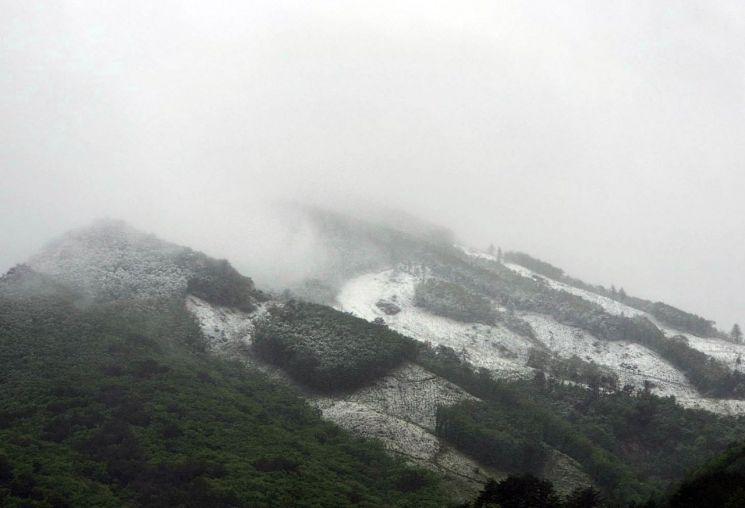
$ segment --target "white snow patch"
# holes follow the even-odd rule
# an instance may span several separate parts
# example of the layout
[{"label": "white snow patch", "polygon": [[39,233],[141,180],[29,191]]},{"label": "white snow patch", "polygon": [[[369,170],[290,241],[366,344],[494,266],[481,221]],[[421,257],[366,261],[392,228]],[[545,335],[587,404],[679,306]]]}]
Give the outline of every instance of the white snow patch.
[{"label": "white snow patch", "polygon": [[[371,321],[381,317],[390,328],[420,341],[451,347],[474,366],[491,369],[497,377],[529,377],[534,370],[526,366],[529,350],[533,346],[530,341],[500,326],[464,323],[432,314],[414,305],[415,284],[423,277],[397,268],[381,272],[366,274],[352,279],[345,284],[337,297],[337,308]],[[682,372],[648,348],[632,342],[601,340],[580,329],[560,324],[550,317],[531,313],[519,313],[520,317],[532,325],[539,341],[558,357],[569,358],[575,355],[586,361],[595,363],[616,373],[620,386],[628,384],[641,389],[647,380],[654,385],[653,391],[660,396],[674,396],[681,405],[727,414],[745,414],[745,401],[703,398]],[[745,347],[715,339],[705,339],[689,336],[690,345],[734,365]],[[627,315],[647,315],[642,312],[605,297],[544,278],[557,289],[571,292],[599,304],[609,312]],[[381,300],[393,303],[402,310],[396,314],[388,315],[375,304]],[[512,269],[525,276],[531,277],[534,273],[517,265],[509,265]]]},{"label": "white snow patch", "polygon": [[254,321],[265,313],[265,306],[260,306],[253,312],[249,314],[232,308],[218,306],[192,295],[188,295],[186,299],[186,307],[196,318],[207,341],[209,350],[216,353],[229,354],[247,350],[253,340],[254,328]]},{"label": "white snow patch", "polygon": [[696,391],[681,372],[647,348],[636,343],[624,341],[609,341],[601,340],[583,330],[561,324],[549,317],[531,313],[521,313],[520,317],[531,324],[539,340],[558,356],[562,358],[578,357],[583,360],[604,366],[618,375],[620,387],[627,384],[637,387],[644,387],[644,381],[649,381],[655,384],[654,392],[661,396],[691,397],[696,395]]},{"label": "white snow patch", "polygon": [[488,260],[492,261],[499,262],[497,257],[477,250],[463,245],[455,244],[455,247],[460,250],[465,254],[471,257]]},{"label": "white snow patch", "polygon": [[652,315],[612,299],[587,290],[581,289],[538,274],[520,265],[508,262],[504,265],[523,276],[532,278],[536,276],[544,280],[546,284],[555,289],[567,292],[599,305],[608,313],[616,315],[624,315],[628,317],[641,316],[648,318],[668,337],[681,335],[687,338],[689,346],[710,356],[720,361],[733,370],[745,371],[745,367],[738,360],[745,360],[745,345],[732,343],[718,338],[705,338],[681,331],[662,324]]},{"label": "white snow patch", "polygon": [[[405,271],[394,269],[381,272],[365,274],[348,281],[337,296],[337,308],[370,321],[381,317],[391,329],[420,341],[450,347],[475,366],[489,369],[501,377],[522,377],[531,375],[532,369],[525,366],[531,345],[530,341],[503,327],[472,323],[465,323],[435,315],[414,305],[414,291],[420,277]],[[375,304],[382,300],[396,305],[402,310],[394,315],[388,315]]]},{"label": "white snow patch", "polygon": [[492,476],[503,476],[500,472],[490,470],[464,454],[447,446],[435,434],[437,406],[449,406],[461,401],[475,398],[453,384],[415,364],[406,363],[371,385],[350,394],[341,396],[312,396],[309,401],[320,409],[323,417],[356,434],[380,440],[389,451],[402,455],[410,461],[440,473],[466,497],[471,496]]},{"label": "white snow patch", "polygon": [[606,341],[598,339],[583,330],[558,323],[550,317],[531,313],[521,313],[520,317],[531,324],[539,340],[560,358],[569,358],[575,355],[588,362],[593,362],[614,372],[618,377],[620,386],[627,384],[640,388],[644,386],[644,380],[653,383],[653,392],[660,396],[674,396],[679,404],[685,407],[703,409],[718,413],[734,415],[745,414],[745,400],[704,398],[687,379],[684,374],[654,352],[641,345],[625,341]]},{"label": "white snow patch", "polygon": [[376,382],[342,398],[334,397],[320,397],[316,400],[328,402],[339,401],[364,405],[377,411],[408,421],[429,431],[435,431],[437,407],[453,405],[461,401],[475,398],[459,387],[421,367],[407,362]]},{"label": "white snow patch", "polygon": [[741,344],[737,344],[717,338],[709,338],[699,337],[689,333],[682,332],[666,327],[657,325],[667,337],[672,336],[679,335],[686,338],[690,347],[706,354],[721,362],[730,369],[745,372],[745,369],[742,363],[745,359],[745,345]]}]

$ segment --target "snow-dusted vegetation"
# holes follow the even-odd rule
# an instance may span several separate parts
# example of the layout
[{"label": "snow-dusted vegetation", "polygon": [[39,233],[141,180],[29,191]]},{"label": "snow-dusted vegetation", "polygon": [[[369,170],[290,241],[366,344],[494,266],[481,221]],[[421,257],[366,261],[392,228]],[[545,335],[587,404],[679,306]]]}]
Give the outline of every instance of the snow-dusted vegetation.
[{"label": "snow-dusted vegetation", "polygon": [[142,233],[119,221],[100,221],[92,227],[70,232],[49,244],[43,251],[30,259],[29,264],[35,270],[48,274],[73,287],[88,296],[108,300],[126,297],[154,297],[170,295],[185,291],[191,272],[187,267],[177,261],[178,257],[186,254],[188,249],[162,241],[153,236]]},{"label": "snow-dusted vegetation", "polygon": [[642,389],[647,384],[653,392],[661,396],[674,396],[679,403],[684,406],[704,409],[725,414],[745,414],[745,401],[739,400],[718,399],[703,397],[678,369],[649,349],[639,344],[623,341],[606,341],[598,339],[585,331],[558,323],[549,317],[526,313],[521,316],[532,325],[539,339],[556,355],[563,358],[579,357],[581,359],[607,368],[617,375],[619,387],[627,385]]},{"label": "snow-dusted vegetation", "polygon": [[252,342],[255,328],[254,321],[267,312],[263,307],[250,314],[233,308],[215,305],[189,294],[186,299],[187,309],[195,316],[206,339],[209,350],[215,353],[230,355],[236,354],[249,348]]},{"label": "snow-dusted vegetation", "polygon": [[323,416],[346,429],[365,436],[380,439],[388,449],[415,463],[437,471],[466,491],[475,491],[491,476],[502,477],[504,473],[492,470],[450,447],[435,435],[436,415],[438,406],[447,406],[474,398],[460,388],[415,364],[406,363],[368,386],[347,395],[339,396],[322,396],[310,399],[322,412]]},{"label": "snow-dusted vegetation", "polygon": [[[686,338],[690,347],[701,351],[723,363],[734,370],[745,372],[743,365],[743,361],[745,361],[745,344],[737,344],[717,338],[705,338],[699,337],[689,334],[680,334]],[[662,329],[667,333],[672,333],[672,330]]]},{"label": "snow-dusted vegetation", "polygon": [[120,221],[103,220],[90,227],[73,231],[52,242],[38,254],[30,259],[29,266],[76,290],[85,297],[98,301],[111,301],[129,298],[154,298],[174,296],[184,296],[187,292],[220,305],[229,306],[249,312],[254,310],[257,303],[266,298],[256,289],[251,279],[240,274],[225,260],[215,260],[199,252],[164,241],[135,229]]},{"label": "snow-dusted vegetation", "polygon": [[[477,323],[467,323],[436,315],[415,305],[416,284],[426,276],[421,272],[397,269],[363,275],[349,281],[342,289],[337,297],[337,308],[368,320],[383,319],[390,328],[423,342],[450,347],[473,365],[490,369],[502,377],[522,377],[531,375],[531,369],[525,366],[532,343],[528,338],[516,334],[500,324],[488,325]],[[400,312],[390,316],[376,304],[380,301],[391,302],[399,306]]]},{"label": "snow-dusted vegetation", "polygon": [[518,264],[512,263],[505,263],[505,266],[525,277],[535,280],[539,280],[554,289],[578,296],[601,307],[610,314],[629,317],[639,316],[650,317],[646,312],[634,308],[612,299],[587,290],[576,287],[536,273]]},{"label": "snow-dusted vegetation", "polygon": [[[388,450],[403,457],[407,460],[440,473],[463,495],[473,495],[489,477],[503,477],[504,473],[487,468],[442,442],[434,433],[437,408],[474,398],[460,388],[419,366],[407,362],[386,375],[357,390],[333,395],[321,395],[298,386],[312,404],[321,410],[323,417],[356,434],[381,440]],[[294,383],[290,377],[279,375],[267,364],[254,357],[251,347],[254,338],[255,322],[267,316],[263,307],[251,314],[212,304],[191,295],[186,301],[187,307],[197,320],[212,352],[244,360],[248,364],[272,375],[273,379],[285,383]]]},{"label": "snow-dusted vegetation", "polygon": [[[661,323],[655,317],[648,313],[602,295],[545,277],[541,279],[552,288],[579,296],[586,300],[602,306],[604,310],[611,314],[629,316],[643,316],[654,322],[666,337],[684,336],[687,340],[687,344],[692,348],[702,352],[723,363],[732,370],[743,371],[742,361],[745,354],[745,344],[738,344],[715,337],[701,337],[672,328]],[[536,274],[530,270],[520,265],[508,263],[505,266],[526,277],[535,278]]]},{"label": "snow-dusted vegetation", "polygon": [[620,386],[627,384],[637,387],[644,387],[644,380],[653,382],[659,395],[680,395],[680,389],[693,390],[684,375],[653,352],[641,345],[625,341],[606,341],[598,339],[583,330],[563,325],[546,316],[525,313],[522,317],[531,323],[540,341],[544,343],[548,349],[558,356],[564,358],[578,357],[583,360],[610,368],[618,377]]},{"label": "snow-dusted vegetation", "polygon": [[271,309],[267,317],[257,322],[253,346],[254,352],[263,359],[282,368],[300,382],[326,392],[340,391],[361,386],[384,374],[404,361],[415,357],[417,348],[415,341],[388,328],[350,315],[338,312],[326,306],[296,301],[290,301],[285,304]]},{"label": "snow-dusted vegetation", "polygon": [[[405,270],[401,268],[363,275],[349,281],[342,289],[337,297],[338,308],[369,320],[383,319],[389,327],[423,342],[450,347],[462,358],[475,366],[490,369],[496,377],[531,377],[533,370],[528,365],[530,350],[536,346],[530,339],[516,334],[499,325],[491,326],[478,323],[465,323],[429,313],[415,304],[416,284],[427,276],[423,270]],[[601,340],[582,329],[561,324],[551,317],[537,313],[521,312],[517,315],[531,325],[539,341],[554,356],[566,359],[574,357],[607,369],[617,376],[619,388],[629,385],[637,389],[647,387],[661,396],[674,396],[685,407],[696,407],[729,414],[745,414],[745,401],[707,398],[701,395],[682,372],[649,348],[634,342]],[[735,364],[738,346],[720,340],[689,337],[692,346]],[[585,297],[607,310],[620,315],[632,310],[613,300],[548,279],[544,279],[558,290],[572,289],[575,295]],[[381,301],[394,303],[400,311],[390,316],[377,304]],[[534,277],[534,273],[517,265],[510,265],[514,270],[527,277]],[[640,310],[636,315],[645,315]]]}]

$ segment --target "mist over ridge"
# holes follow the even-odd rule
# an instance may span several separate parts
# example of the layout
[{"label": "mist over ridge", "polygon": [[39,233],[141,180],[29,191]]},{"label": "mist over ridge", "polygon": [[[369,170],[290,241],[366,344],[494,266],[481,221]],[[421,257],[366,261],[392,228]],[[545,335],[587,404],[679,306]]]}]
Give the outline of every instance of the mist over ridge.
[{"label": "mist over ridge", "polygon": [[97,6],[65,1],[44,8],[17,1],[5,1],[0,28],[1,119],[0,185],[0,271],[22,261],[53,236],[102,216],[122,218],[137,228],[229,260],[258,281],[285,283],[315,270],[317,246],[308,231],[288,236],[262,211],[276,199],[310,200],[332,208],[356,208],[362,200],[405,211],[452,230],[460,242],[484,249],[489,243],[534,254],[589,282],[621,286],[631,293],[665,301],[716,320],[723,329],[742,319],[745,241],[742,235],[744,153],[739,134],[745,130],[744,15],[736,2],[693,2],[675,9],[645,4],[521,2],[451,4],[422,2],[376,4],[320,2],[312,7],[295,2],[224,3],[210,8],[199,2],[113,3]]}]

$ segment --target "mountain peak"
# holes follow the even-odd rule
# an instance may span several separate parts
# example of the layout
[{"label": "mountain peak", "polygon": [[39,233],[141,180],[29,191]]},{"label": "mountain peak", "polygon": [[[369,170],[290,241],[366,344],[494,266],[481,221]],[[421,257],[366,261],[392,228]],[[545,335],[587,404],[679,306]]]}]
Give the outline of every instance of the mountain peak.
[{"label": "mountain peak", "polygon": [[185,273],[175,266],[174,258],[188,249],[174,245],[142,232],[119,220],[106,219],[96,221],[90,226],[73,230],[52,241],[28,261],[28,265],[37,272],[49,275],[89,297],[105,300],[109,300],[132,296],[142,297],[161,296],[176,292],[186,285]]}]

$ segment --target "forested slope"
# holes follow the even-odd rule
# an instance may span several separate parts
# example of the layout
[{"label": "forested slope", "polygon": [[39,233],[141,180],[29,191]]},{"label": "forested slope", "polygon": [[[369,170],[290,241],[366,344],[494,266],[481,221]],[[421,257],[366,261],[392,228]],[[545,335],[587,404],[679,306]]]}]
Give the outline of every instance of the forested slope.
[{"label": "forested slope", "polygon": [[431,473],[410,469],[392,458],[375,442],[358,439],[325,421],[292,390],[268,381],[263,375],[205,354],[202,334],[180,298],[125,300],[84,305],[71,292],[30,271],[0,279],[0,465],[0,506],[346,506],[445,506],[447,501]]}]

